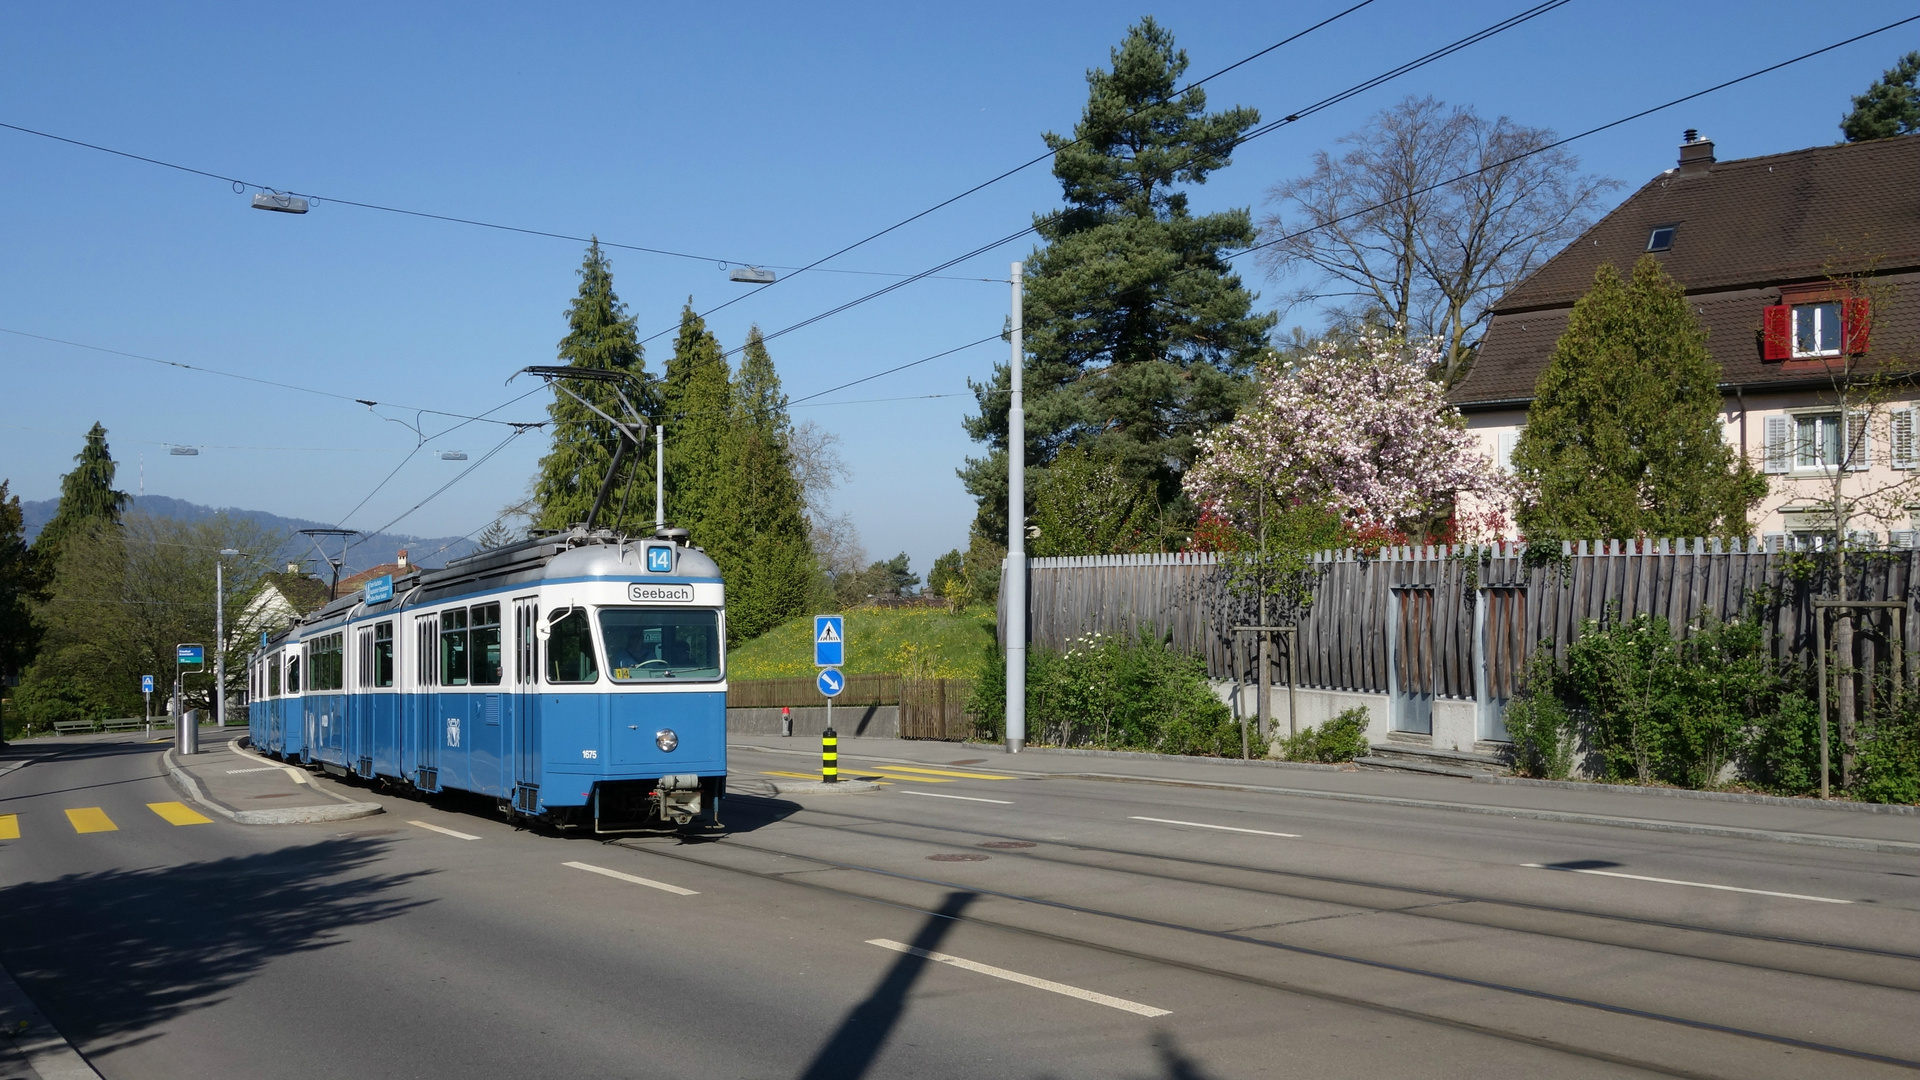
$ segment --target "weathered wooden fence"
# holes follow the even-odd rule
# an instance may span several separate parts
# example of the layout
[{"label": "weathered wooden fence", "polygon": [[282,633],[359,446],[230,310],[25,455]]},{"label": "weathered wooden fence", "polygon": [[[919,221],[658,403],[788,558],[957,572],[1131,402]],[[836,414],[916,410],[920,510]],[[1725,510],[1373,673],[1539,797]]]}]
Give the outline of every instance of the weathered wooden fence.
[{"label": "weathered wooden fence", "polygon": [[[1771,625],[1775,655],[1811,664],[1815,653],[1814,599],[1833,595],[1830,558],[1767,550],[1759,539],[1688,539],[1565,543],[1559,558],[1528,565],[1520,545],[1398,547],[1370,556],[1347,550],[1320,553],[1311,565],[1311,606],[1284,619],[1297,625],[1295,668],[1302,687],[1387,693],[1391,687],[1445,697],[1474,698],[1483,673],[1493,697],[1504,698],[1526,657],[1545,642],[1562,658],[1586,619],[1658,614],[1684,635],[1704,617],[1761,617]],[[1230,588],[1227,570],[1209,553],[1034,559],[1029,566],[1029,641],[1036,647],[1064,650],[1086,634],[1133,634],[1142,626],[1180,648],[1203,656],[1214,678],[1245,678],[1249,640],[1231,627],[1256,623],[1257,601]],[[1915,550],[1850,552],[1847,598],[1860,601],[1910,600],[1915,594]],[[1912,648],[1918,636],[1911,603],[1895,632]],[[1006,618],[1004,587],[999,618],[1003,640]]]},{"label": "weathered wooden fence", "polygon": [[924,679],[902,679],[900,692],[899,735],[903,738],[946,740],[964,740],[974,733],[974,719],[966,709],[974,684],[969,680]]},{"label": "weathered wooden fence", "polygon": [[[870,706],[899,706],[899,737],[960,741],[973,735],[973,717],[966,710],[974,688],[971,680],[933,679],[911,679],[889,674],[848,674],[846,688],[834,701],[835,708],[864,708]],[[809,708],[826,704],[812,677],[729,681],[727,707],[737,709],[794,707]]]}]

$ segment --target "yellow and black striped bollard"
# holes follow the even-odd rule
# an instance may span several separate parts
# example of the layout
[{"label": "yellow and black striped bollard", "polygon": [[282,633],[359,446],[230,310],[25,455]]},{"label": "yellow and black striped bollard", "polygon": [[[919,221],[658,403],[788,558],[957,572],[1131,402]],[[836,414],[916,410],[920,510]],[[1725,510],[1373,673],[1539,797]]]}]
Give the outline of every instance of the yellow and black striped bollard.
[{"label": "yellow and black striped bollard", "polygon": [[838,771],[837,734],[831,727],[822,732],[822,783],[838,783]]}]

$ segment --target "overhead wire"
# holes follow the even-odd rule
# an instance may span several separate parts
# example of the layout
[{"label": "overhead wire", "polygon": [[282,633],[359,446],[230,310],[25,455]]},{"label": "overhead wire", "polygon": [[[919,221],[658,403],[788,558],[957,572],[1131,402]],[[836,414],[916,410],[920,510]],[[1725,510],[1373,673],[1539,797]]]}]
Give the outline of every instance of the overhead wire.
[{"label": "overhead wire", "polygon": [[[1491,163],[1430,184],[1407,193],[1363,207],[1349,213],[1222,256],[1228,262],[1328,227],[1390,207],[1395,204],[1551,150],[1768,74],[1920,20],[1920,15],[1913,15],[1724,81]],[[806,401],[935,359],[992,339],[987,337],[952,350],[882,371],[840,386],[795,400]],[[1205,267],[1187,267],[1149,285],[1159,285],[1169,279],[1200,271]],[[1135,286],[1131,291],[1147,286]]]},{"label": "overhead wire", "polygon": [[[1572,0],[1544,0],[1533,6],[1414,59],[1314,103],[1276,122],[1251,131],[1236,141],[1236,147],[1375,87],[1428,65],[1470,46],[1517,27],[1567,4]],[[1033,224],[909,277],[762,336],[764,340],[771,340],[884,296],[918,280],[1038,231],[1046,223],[1063,215],[1067,211],[1059,210],[1043,216]],[[702,318],[741,299],[736,298],[700,314]],[[673,331],[664,330],[642,341],[650,341]],[[743,346],[724,353],[729,357],[743,351]],[[1031,164],[1059,152],[1055,150],[1026,164]]]},{"label": "overhead wire", "polygon": [[346,551],[358,546],[373,536],[383,533],[429,503],[490,460],[523,434],[525,429],[517,429],[446,483],[399,515],[375,529],[361,533],[360,538],[346,545]]}]

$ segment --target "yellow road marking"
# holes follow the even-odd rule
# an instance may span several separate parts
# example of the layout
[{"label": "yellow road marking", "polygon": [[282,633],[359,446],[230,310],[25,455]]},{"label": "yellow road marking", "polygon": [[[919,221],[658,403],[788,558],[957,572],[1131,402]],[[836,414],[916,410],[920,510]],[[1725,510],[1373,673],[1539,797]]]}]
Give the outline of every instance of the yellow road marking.
[{"label": "yellow road marking", "polygon": [[171,824],[178,826],[212,823],[210,819],[177,801],[148,803],[148,808]]},{"label": "yellow road marking", "polygon": [[83,808],[67,809],[65,813],[76,832],[84,834],[97,832],[118,831],[118,827],[99,806]]},{"label": "yellow road marking", "polygon": [[20,835],[18,823],[18,816],[14,814],[0,815],[0,839],[19,839]]},{"label": "yellow road marking", "polygon": [[[809,780],[821,780],[819,774],[815,774],[780,771],[763,771],[762,775],[767,775]],[[842,779],[868,779],[849,771],[843,771],[841,775]],[[881,784],[888,784],[888,780],[874,779],[873,782]]]},{"label": "yellow road marking", "polygon": [[984,780],[1010,780],[1015,778],[1008,776],[954,771],[895,765],[877,765],[873,769],[890,772],[904,772],[922,775],[962,778]]}]

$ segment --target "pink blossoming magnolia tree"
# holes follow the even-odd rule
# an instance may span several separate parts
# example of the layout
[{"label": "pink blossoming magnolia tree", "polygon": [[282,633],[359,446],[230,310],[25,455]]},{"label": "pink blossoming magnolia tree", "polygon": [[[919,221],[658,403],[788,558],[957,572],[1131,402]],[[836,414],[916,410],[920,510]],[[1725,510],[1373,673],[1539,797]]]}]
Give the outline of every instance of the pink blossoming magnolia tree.
[{"label": "pink blossoming magnolia tree", "polygon": [[1346,343],[1323,343],[1306,360],[1290,368],[1268,367],[1253,401],[1230,423],[1201,438],[1199,459],[1184,477],[1185,490],[1198,506],[1249,533],[1257,524],[1261,499],[1284,506],[1317,506],[1335,513],[1353,534],[1419,532],[1466,497],[1476,509],[1471,519],[1455,522],[1480,535],[1454,537],[1467,541],[1499,533],[1509,499],[1508,480],[1479,449],[1457,410],[1445,401],[1443,388],[1423,374],[1437,361],[1437,348],[1431,343],[1409,344],[1371,333]]}]

